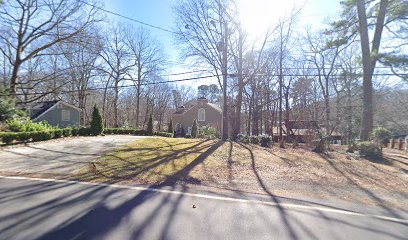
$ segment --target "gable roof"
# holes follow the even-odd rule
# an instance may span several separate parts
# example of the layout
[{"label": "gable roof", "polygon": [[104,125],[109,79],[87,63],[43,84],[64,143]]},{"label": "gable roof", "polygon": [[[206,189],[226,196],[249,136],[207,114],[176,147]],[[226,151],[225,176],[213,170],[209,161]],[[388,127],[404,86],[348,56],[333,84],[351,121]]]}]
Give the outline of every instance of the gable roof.
[{"label": "gable roof", "polygon": [[53,109],[59,104],[62,104],[66,106],[74,109],[78,111],[81,111],[81,109],[74,106],[70,104],[66,103],[61,100],[54,100],[52,101],[37,102],[29,109],[34,110],[35,113],[29,117],[34,120],[35,120],[42,116]]},{"label": "gable roof", "polygon": [[30,107],[30,110],[33,110],[34,113],[30,116],[32,119],[36,119],[37,118],[41,115],[46,111],[56,105],[59,101],[60,100],[52,100],[54,101],[50,101],[38,102],[36,103]]},{"label": "gable roof", "polygon": [[218,106],[212,103],[207,103],[207,104],[219,112],[222,113],[222,109]]},{"label": "gable roof", "polygon": [[[183,114],[187,112],[193,108],[199,103],[197,102],[196,101],[194,105],[192,105],[192,101],[195,101],[193,100],[188,103],[190,104],[189,108],[185,108],[183,105],[182,109],[180,106],[175,112],[172,113],[175,114]],[[209,106],[220,113],[222,113],[222,109],[216,105],[212,103],[205,103]]]},{"label": "gable roof", "polygon": [[183,114],[186,110],[184,106],[180,106],[180,108],[179,106],[175,112],[172,113],[175,114]]}]

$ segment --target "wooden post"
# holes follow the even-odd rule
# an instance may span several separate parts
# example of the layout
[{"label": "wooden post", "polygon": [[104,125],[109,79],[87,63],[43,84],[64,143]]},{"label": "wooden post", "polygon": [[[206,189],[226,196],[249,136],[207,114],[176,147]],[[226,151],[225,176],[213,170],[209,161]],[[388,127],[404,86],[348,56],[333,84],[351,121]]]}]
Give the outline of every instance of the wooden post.
[{"label": "wooden post", "polygon": [[403,150],[403,139],[401,138],[400,137],[399,142],[398,149],[401,150]]},{"label": "wooden post", "polygon": [[391,140],[391,148],[392,150],[395,146],[395,140],[393,137]]}]

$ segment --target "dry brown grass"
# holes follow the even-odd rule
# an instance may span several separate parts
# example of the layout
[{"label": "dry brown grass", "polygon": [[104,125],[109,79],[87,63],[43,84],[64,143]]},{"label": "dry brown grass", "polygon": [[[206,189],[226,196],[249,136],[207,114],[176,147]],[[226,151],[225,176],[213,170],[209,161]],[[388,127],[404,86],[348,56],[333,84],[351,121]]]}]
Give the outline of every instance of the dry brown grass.
[{"label": "dry brown grass", "polygon": [[[109,178],[115,182],[153,184],[161,183],[208,187],[215,189],[233,190],[279,196],[294,197],[304,196],[346,200],[357,202],[369,203],[382,206],[392,206],[407,209],[408,185],[408,176],[407,172],[408,156],[400,153],[396,156],[386,151],[386,160],[381,163],[374,163],[351,154],[346,154],[343,149],[336,149],[324,155],[315,153],[301,148],[293,149],[289,147],[285,149],[274,147],[268,149],[253,145],[245,145],[233,142],[220,143],[196,140],[177,139],[167,140],[160,137],[160,141],[150,140],[140,140],[130,145],[131,150],[124,148],[109,154],[95,163],[95,172],[104,172],[105,176],[87,171],[94,180],[101,181]],[[190,146],[197,146],[201,151],[196,151]],[[148,156],[154,156],[153,163]],[[139,148],[145,148],[149,147],[148,151]],[[173,179],[170,183],[167,179]]]}]

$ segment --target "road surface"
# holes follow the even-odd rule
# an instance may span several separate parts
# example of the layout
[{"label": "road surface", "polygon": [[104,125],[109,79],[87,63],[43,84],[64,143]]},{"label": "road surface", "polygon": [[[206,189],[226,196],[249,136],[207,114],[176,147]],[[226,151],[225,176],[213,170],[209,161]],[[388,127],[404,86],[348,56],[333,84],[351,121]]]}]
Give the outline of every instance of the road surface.
[{"label": "road surface", "polygon": [[[395,211],[399,217],[358,213],[336,208],[289,203],[272,197],[268,199],[249,199],[194,192],[177,187],[162,187],[158,189],[101,184],[80,183],[67,181],[45,180],[14,177],[0,177],[0,239],[56,239],[60,240],[71,239],[150,239],[234,239],[368,239],[408,239],[408,218],[406,212]],[[365,206],[361,206],[361,212],[364,212]]]}]

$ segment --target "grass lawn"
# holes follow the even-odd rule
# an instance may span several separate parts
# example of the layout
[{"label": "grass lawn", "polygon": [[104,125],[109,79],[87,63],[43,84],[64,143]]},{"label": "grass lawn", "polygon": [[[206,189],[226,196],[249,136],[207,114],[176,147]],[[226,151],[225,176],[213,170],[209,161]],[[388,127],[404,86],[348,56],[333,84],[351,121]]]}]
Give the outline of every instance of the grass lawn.
[{"label": "grass lawn", "polygon": [[198,164],[216,142],[210,140],[204,141],[195,139],[173,138],[166,138],[156,137],[154,138],[148,138],[132,142],[105,155],[89,165],[86,169],[82,169],[80,173],[81,180],[85,180],[115,182],[131,181],[143,184],[170,184],[179,179],[188,175],[188,168],[190,170]]},{"label": "grass lawn", "polygon": [[221,142],[206,140],[174,138],[161,138],[157,137],[138,140],[105,155],[81,171],[80,180],[144,184],[187,185],[202,188],[209,188],[221,191],[230,190],[289,197],[305,196],[345,200],[368,203],[382,206],[387,205],[408,209],[408,158],[406,153],[386,153],[386,161],[379,163],[371,162],[352,154],[345,153],[344,149],[339,148],[324,155],[311,152],[301,148],[294,149],[289,146],[285,149],[274,147],[266,149],[255,145],[245,145],[233,142]]}]

